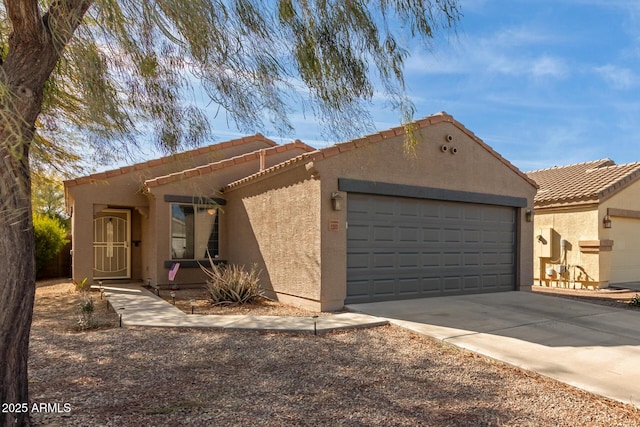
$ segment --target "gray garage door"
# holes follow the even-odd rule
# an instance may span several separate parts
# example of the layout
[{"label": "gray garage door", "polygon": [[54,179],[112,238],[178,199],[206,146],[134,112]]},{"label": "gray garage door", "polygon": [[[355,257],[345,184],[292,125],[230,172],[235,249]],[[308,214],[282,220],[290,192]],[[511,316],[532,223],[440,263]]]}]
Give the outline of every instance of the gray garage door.
[{"label": "gray garage door", "polygon": [[357,303],[389,300],[515,290],[515,248],[516,238],[515,209],[511,207],[350,193],[348,198],[347,265],[347,294],[346,303]]}]

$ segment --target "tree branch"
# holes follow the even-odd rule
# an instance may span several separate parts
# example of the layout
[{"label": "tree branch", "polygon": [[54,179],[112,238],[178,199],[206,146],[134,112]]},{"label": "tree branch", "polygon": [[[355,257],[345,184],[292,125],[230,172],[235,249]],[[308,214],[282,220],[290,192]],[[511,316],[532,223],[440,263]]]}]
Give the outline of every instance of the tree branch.
[{"label": "tree branch", "polygon": [[80,24],[86,12],[93,2],[93,0],[56,0],[50,5],[49,9],[42,19],[45,26],[49,29],[54,47],[59,51],[67,45],[76,29]]}]

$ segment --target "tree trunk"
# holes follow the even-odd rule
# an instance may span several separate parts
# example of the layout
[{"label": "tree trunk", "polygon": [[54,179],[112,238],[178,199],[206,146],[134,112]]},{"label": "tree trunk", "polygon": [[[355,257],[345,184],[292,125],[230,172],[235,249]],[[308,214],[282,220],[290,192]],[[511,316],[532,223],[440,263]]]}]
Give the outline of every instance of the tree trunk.
[{"label": "tree trunk", "polygon": [[[6,95],[2,98],[2,107],[0,111],[0,377],[0,402],[7,404],[17,404],[4,409],[10,410],[0,412],[0,426],[9,425],[29,425],[29,414],[21,411],[29,408],[27,365],[29,338],[35,289],[35,249],[31,210],[30,191],[30,178],[28,158],[29,146],[33,136],[33,122],[29,123],[23,113],[34,108],[34,104],[38,102],[31,89],[23,87],[17,89],[20,93],[29,95],[25,97]],[[15,92],[15,86],[10,83],[6,86]]]},{"label": "tree trunk", "polygon": [[[9,151],[4,138],[0,143],[0,198],[1,202],[0,217],[0,264],[2,268],[0,275],[0,404],[29,404],[28,391],[27,362],[35,285],[35,270],[34,243],[29,194],[29,174],[26,165],[21,165],[13,159],[14,154]],[[4,408],[0,415],[0,426],[19,425],[29,425],[29,412],[4,412],[5,409],[25,410],[24,405],[14,405],[14,408]]]},{"label": "tree trunk", "polygon": [[2,65],[0,105],[0,403],[11,405],[2,409],[18,411],[0,411],[0,426],[11,425],[30,425],[29,412],[27,364],[35,287],[35,249],[31,207],[31,186],[28,156],[36,119],[41,109],[44,85],[59,56],[50,44],[34,43],[10,44],[10,50]]},{"label": "tree trunk", "polygon": [[[29,339],[35,290],[35,247],[31,208],[31,185],[29,163],[29,148],[34,136],[36,120],[41,111],[45,83],[51,74],[63,50],[91,4],[92,0],[70,0],[51,2],[49,11],[42,16],[37,0],[12,0],[4,3],[12,28],[8,41],[8,50],[0,67],[0,404],[13,405],[0,411],[0,427],[11,425],[30,426],[28,391],[28,367]],[[3,410],[18,408],[12,412]]]}]

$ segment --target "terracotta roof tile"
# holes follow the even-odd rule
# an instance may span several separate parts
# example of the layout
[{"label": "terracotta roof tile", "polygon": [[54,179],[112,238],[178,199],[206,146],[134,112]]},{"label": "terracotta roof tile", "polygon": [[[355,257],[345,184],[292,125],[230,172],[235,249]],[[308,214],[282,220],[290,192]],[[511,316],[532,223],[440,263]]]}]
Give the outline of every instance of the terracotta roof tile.
[{"label": "terracotta roof tile", "polygon": [[617,192],[640,177],[640,162],[617,165],[610,159],[602,159],[595,161],[582,163],[527,172],[527,175],[538,183],[540,189],[535,197],[535,205],[541,207],[549,207],[561,205],[570,205],[590,203],[597,203]]},{"label": "terracotta roof tile", "polygon": [[178,172],[163,176],[153,178],[145,181],[146,188],[162,185],[186,178],[207,174],[230,166],[244,163],[248,161],[255,160],[260,158],[260,152],[264,151],[266,156],[287,151],[294,149],[302,149],[310,152],[316,150],[298,140],[288,144],[274,146],[270,148],[257,150],[220,161],[204,165]]},{"label": "terracotta roof tile", "polygon": [[220,150],[229,147],[257,141],[265,142],[272,147],[278,146],[277,143],[265,137],[260,132],[253,135],[198,148],[175,154],[115,169],[97,173],[65,181],[64,182],[65,186],[72,186],[81,184],[87,182],[92,182],[98,179],[102,179],[127,173],[137,170],[143,170],[147,168],[168,163],[178,158],[187,158],[196,155]]}]

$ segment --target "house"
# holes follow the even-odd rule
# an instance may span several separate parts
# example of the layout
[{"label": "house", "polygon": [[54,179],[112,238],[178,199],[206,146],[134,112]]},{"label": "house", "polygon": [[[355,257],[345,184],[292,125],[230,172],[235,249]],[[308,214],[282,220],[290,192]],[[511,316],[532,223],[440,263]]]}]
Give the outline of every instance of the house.
[{"label": "house", "polygon": [[536,284],[545,285],[600,288],[615,284],[640,281],[640,162],[618,165],[608,158],[595,161],[528,172],[528,176],[537,182],[540,188],[535,198],[534,243],[534,279]]},{"label": "house", "polygon": [[219,261],[248,266],[258,264],[263,285],[270,295],[288,303],[325,311],[338,310],[346,303],[529,289],[532,282],[532,251],[533,225],[530,221],[536,184],[447,113],[439,113],[412,123],[418,144],[412,153],[405,148],[405,127],[398,127],[317,150],[298,141],[280,146],[260,134],[65,182],[67,205],[73,219],[73,279],[106,280],[139,280],[167,287],[169,270],[177,261],[181,264],[175,281],[181,285],[203,283],[197,260],[204,260],[207,250]]}]

